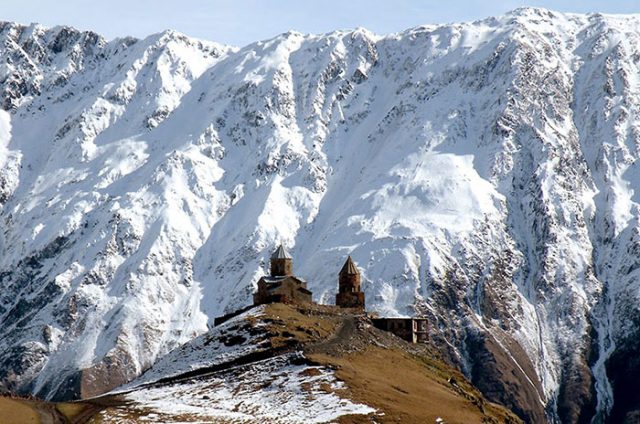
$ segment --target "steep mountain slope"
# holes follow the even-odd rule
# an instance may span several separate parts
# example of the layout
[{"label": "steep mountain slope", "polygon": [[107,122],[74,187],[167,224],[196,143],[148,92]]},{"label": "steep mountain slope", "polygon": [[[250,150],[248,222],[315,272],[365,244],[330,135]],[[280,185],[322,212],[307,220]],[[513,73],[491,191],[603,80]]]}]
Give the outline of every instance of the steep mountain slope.
[{"label": "steep mountain slope", "polygon": [[0,111],[0,380],[6,388],[61,400],[80,395],[87,382],[105,380],[104,390],[135,377],[163,354],[202,332],[214,317],[249,303],[254,282],[264,273],[269,252],[280,241],[292,249],[297,273],[307,279],[317,301],[331,302],[336,289],[336,274],[346,254],[351,254],[362,269],[368,308],[388,315],[426,314],[432,320],[432,336],[490,399],[502,402],[530,421],[584,422],[621,421],[640,407],[640,395],[628,389],[640,372],[637,360],[640,320],[638,305],[640,230],[637,195],[640,130],[639,107],[640,17],[564,15],[539,9],[519,9],[505,16],[466,24],[416,28],[382,37],[361,29],[315,36],[292,32],[238,49],[191,39],[171,31],[142,40],[106,40],[70,29],[1,24]]},{"label": "steep mountain slope", "polygon": [[[127,310],[138,302],[133,298],[126,300],[119,294],[126,290],[123,284],[105,285],[113,282],[116,271],[124,272],[124,257],[119,250],[132,247],[122,236],[135,243],[138,228],[120,224],[117,188],[111,185],[129,174],[149,156],[135,139],[135,133],[156,126],[179,102],[180,97],[189,90],[191,80],[230,50],[226,47],[195,41],[171,32],[151,37],[144,41],[118,40],[108,44],[93,36],[95,54],[75,54],[88,36],[69,29],[33,30],[5,24],[3,34],[7,55],[18,56],[27,48],[17,43],[44,45],[53,55],[42,60],[40,69],[32,56],[24,59],[36,69],[34,79],[48,90],[30,100],[28,91],[21,97],[6,96],[16,104],[27,103],[15,111],[11,123],[12,135],[4,174],[5,189],[12,192],[12,199],[30,199],[3,206],[5,232],[0,240],[8,266],[3,274],[3,338],[6,342],[3,371],[10,384],[14,373],[30,375],[30,390],[45,393],[59,391],[57,385],[69,383],[50,379],[32,380],[41,367],[73,371],[78,367],[88,367],[96,355],[103,357],[116,345],[122,327],[146,325],[161,333],[172,333],[175,341],[185,341],[204,328],[202,323],[183,315],[185,305],[198,293],[189,293],[177,306],[176,318],[170,321],[151,310],[141,312],[150,314],[147,318],[126,324]],[[140,372],[139,358],[134,358],[134,369],[115,369],[120,383]],[[116,137],[116,142],[100,143],[100,137],[107,137],[110,131],[133,134],[131,138]],[[47,44],[64,36],[66,49],[59,50]],[[116,349],[106,357],[129,358],[131,352]],[[152,309],[174,307],[156,302]],[[7,81],[20,79],[20,73],[7,76]],[[71,234],[86,236],[84,244]],[[43,128],[52,131],[45,142]],[[29,227],[26,234],[17,229],[23,225]],[[47,351],[58,351],[60,356],[49,356]],[[40,37],[23,38],[33,31]],[[97,338],[101,334],[106,344],[100,345]],[[94,372],[111,372],[99,366]],[[28,66],[21,63],[16,69],[23,70]],[[143,203],[142,199],[132,199],[132,203]],[[145,359],[147,367],[153,359]]]}]

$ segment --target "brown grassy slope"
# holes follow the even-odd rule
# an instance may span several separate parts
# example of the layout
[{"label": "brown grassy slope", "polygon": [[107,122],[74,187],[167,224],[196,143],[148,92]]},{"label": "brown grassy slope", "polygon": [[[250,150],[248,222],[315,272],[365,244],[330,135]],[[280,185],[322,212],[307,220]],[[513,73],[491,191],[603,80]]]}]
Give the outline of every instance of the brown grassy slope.
[{"label": "brown grassy slope", "polygon": [[[491,423],[520,422],[516,417],[502,407],[486,402],[480,394],[463,380],[458,380],[456,385],[447,382],[448,377],[439,374],[444,370],[438,369],[429,369],[421,360],[396,349],[388,350],[371,348],[364,351],[341,358],[313,355],[312,358],[318,362],[338,367],[337,377],[345,382],[348,387],[347,397],[374,407],[383,412],[384,416],[376,418],[376,422],[389,423],[435,423],[437,418],[441,418],[447,423]],[[341,423],[358,423],[371,422],[361,416],[343,417]],[[447,372],[451,377],[456,373]]]},{"label": "brown grassy slope", "polygon": [[266,310],[270,323],[269,330],[272,334],[272,340],[278,340],[283,343],[292,336],[303,342],[305,353],[313,362],[336,369],[336,376],[346,383],[347,388],[341,395],[378,409],[384,415],[343,417],[341,423],[369,423],[373,421],[385,423],[435,423],[436,418],[442,418],[445,423],[517,423],[521,422],[514,414],[502,407],[489,402],[456,370],[444,363],[430,345],[412,345],[388,333],[376,330],[365,316],[354,316],[332,307],[312,306],[305,308],[295,308],[280,304],[272,304]]},{"label": "brown grassy slope", "polygon": [[54,403],[30,399],[15,397],[0,397],[0,424],[73,424],[85,422],[89,416],[93,415],[96,411],[92,405],[81,403]]},{"label": "brown grassy slope", "polygon": [[33,424],[38,424],[42,422],[40,416],[41,416],[35,402],[30,402],[25,400],[14,398],[0,397],[0,423]]}]

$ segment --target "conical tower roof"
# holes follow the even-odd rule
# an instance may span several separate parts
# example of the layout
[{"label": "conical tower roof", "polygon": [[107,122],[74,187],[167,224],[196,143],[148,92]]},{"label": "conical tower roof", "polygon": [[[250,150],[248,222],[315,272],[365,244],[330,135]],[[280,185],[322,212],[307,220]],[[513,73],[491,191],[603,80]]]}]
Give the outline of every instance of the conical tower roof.
[{"label": "conical tower roof", "polygon": [[339,273],[340,274],[355,275],[359,275],[360,273],[357,267],[350,256],[349,255],[345,263]]},{"label": "conical tower roof", "polygon": [[284,248],[282,244],[280,244],[276,251],[271,255],[271,259],[293,259],[290,253]]}]

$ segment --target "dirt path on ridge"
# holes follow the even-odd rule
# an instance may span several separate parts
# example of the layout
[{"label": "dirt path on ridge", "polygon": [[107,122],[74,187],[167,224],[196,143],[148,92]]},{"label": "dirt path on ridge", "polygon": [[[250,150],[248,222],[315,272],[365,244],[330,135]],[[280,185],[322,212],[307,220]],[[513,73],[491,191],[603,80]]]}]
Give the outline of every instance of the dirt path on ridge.
[{"label": "dirt path on ridge", "polygon": [[327,339],[310,345],[304,348],[305,353],[312,354],[324,353],[325,354],[334,355],[338,354],[348,346],[349,346],[351,340],[355,337],[357,326],[355,316],[345,316],[340,328],[334,335]]}]

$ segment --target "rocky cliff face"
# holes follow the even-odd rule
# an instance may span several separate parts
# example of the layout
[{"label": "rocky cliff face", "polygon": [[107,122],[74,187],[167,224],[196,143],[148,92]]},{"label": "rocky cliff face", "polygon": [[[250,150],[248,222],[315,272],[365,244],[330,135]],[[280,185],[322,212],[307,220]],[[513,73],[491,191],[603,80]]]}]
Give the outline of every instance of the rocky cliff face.
[{"label": "rocky cliff face", "polygon": [[289,33],[239,49],[191,39],[171,31],[142,40],[122,39],[107,42],[98,35],[62,28],[25,27],[8,23],[0,25],[0,164],[0,380],[6,388],[57,399],[77,396],[83,386],[104,379],[106,389],[133,378],[168,350],[204,331],[213,317],[249,303],[254,283],[266,270],[269,251],[281,240],[292,249],[296,273],[308,279],[316,300],[330,303],[337,288],[337,271],[349,253],[362,269],[368,308],[390,315],[426,314],[444,351],[489,396],[534,422],[619,422],[637,412],[640,402],[628,389],[640,369],[635,358],[640,328],[638,301],[640,254],[639,171],[636,161],[640,153],[640,17],[565,15],[538,9],[519,9],[505,16],[466,24],[420,27],[384,37],[360,30],[315,36]]}]

